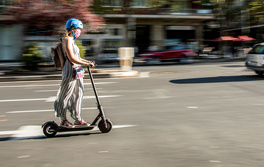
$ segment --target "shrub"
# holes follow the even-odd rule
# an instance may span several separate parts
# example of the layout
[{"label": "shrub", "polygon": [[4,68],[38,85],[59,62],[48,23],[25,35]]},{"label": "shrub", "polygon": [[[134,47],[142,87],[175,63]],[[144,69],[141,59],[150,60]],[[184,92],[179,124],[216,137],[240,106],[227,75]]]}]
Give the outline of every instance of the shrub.
[{"label": "shrub", "polygon": [[25,69],[34,71],[38,69],[40,63],[44,61],[42,52],[41,51],[40,47],[35,44],[32,44],[30,45],[26,47],[25,47],[22,60],[24,65],[24,67]]},{"label": "shrub", "polygon": [[85,57],[85,48],[79,40],[75,40],[76,44],[78,47],[80,51],[80,57],[83,58]]}]

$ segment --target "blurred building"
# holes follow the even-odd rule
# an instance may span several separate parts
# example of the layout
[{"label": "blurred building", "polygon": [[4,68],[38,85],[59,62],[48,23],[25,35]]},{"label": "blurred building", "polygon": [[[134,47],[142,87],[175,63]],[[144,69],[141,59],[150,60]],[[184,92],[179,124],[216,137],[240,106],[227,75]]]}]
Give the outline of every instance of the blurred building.
[{"label": "blurred building", "polygon": [[[216,36],[214,31],[213,33],[210,27],[214,25],[213,21],[215,20],[212,10],[202,9],[201,4],[194,0],[164,0],[159,1],[137,0],[95,0],[93,9],[105,18],[106,23],[106,27],[95,33],[87,31],[80,38],[86,50],[86,56],[97,56],[110,57],[117,54],[117,49],[122,46],[130,46],[135,47],[138,53],[146,51],[149,49],[162,49],[163,46],[171,44],[196,42],[198,46],[204,46],[204,33],[209,34],[210,37]],[[33,32],[25,31],[21,25],[5,25],[1,24],[1,21],[13,18],[3,17],[0,12],[0,35],[4,39],[0,41],[0,61],[7,60],[17,60],[21,59],[21,51],[24,45],[29,42],[36,42],[42,46],[45,55],[50,56],[50,47],[54,45],[58,41],[58,37],[49,35],[49,33],[35,33],[35,30],[29,30]],[[12,4],[10,0],[2,0],[0,3],[0,9]]]},{"label": "blurred building", "polygon": [[262,1],[252,0],[251,1],[247,0],[237,0],[232,3],[232,5],[227,6],[226,11],[225,10],[226,15],[225,20],[221,19],[224,24],[221,25],[222,33],[228,35],[236,37],[242,35],[247,35],[256,39],[257,39],[258,42],[262,42],[264,39],[264,17],[263,12],[264,8],[263,3]]},{"label": "blurred building", "polygon": [[2,22],[9,20],[13,20],[15,19],[11,16],[7,15],[4,14],[3,9],[7,6],[13,5],[13,4],[12,0],[3,0],[1,1],[0,2],[0,35],[1,39],[0,42],[0,61],[6,61],[15,60],[13,61],[20,60],[21,58],[21,51],[23,47],[23,27],[22,25],[14,24],[3,24]]},{"label": "blurred building", "polygon": [[[101,49],[100,52],[104,52],[104,49],[114,49],[115,46],[119,47],[124,45],[137,47],[139,53],[146,51],[150,48],[162,49],[164,45],[182,43],[197,42],[198,46],[203,46],[204,42],[204,31],[205,33],[204,25],[209,23],[215,19],[212,10],[202,9],[200,4],[193,0],[184,0],[158,1],[156,7],[152,1],[144,0],[132,0],[128,1],[116,0],[108,0],[106,1],[102,0],[97,11],[104,16],[107,25],[105,33],[106,34],[99,36],[103,38],[98,40],[98,36],[94,37],[92,34],[88,34],[87,37],[98,42]],[[211,33],[210,28],[206,30]]]}]

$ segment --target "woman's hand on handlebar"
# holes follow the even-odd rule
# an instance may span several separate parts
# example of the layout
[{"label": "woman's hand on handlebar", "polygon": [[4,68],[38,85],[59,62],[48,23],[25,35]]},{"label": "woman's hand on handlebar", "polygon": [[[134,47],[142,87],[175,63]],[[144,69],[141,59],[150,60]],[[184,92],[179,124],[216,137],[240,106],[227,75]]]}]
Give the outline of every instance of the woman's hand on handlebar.
[{"label": "woman's hand on handlebar", "polygon": [[89,61],[86,65],[89,67],[95,67],[95,63],[91,61]]}]

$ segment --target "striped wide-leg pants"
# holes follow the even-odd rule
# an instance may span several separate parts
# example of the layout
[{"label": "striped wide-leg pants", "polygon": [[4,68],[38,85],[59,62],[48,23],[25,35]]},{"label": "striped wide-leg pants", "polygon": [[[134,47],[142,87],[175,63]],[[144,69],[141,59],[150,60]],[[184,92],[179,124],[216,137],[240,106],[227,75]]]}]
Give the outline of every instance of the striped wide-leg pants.
[{"label": "striped wide-leg pants", "polygon": [[66,116],[68,110],[71,114],[71,117],[75,120],[82,120],[81,115],[82,102],[84,91],[84,89],[83,78],[79,79],[74,79],[73,76],[73,71],[72,66],[67,59],[63,68],[62,75],[62,81],[59,90],[57,94],[57,97],[54,103],[55,115],[56,117],[60,117],[61,120],[67,120]]}]

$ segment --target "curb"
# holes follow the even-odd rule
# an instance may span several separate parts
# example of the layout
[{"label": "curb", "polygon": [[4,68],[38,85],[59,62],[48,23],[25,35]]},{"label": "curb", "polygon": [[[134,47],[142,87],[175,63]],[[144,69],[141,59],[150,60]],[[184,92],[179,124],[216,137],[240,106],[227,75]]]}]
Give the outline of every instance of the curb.
[{"label": "curb", "polygon": [[[22,75],[6,76],[0,76],[0,82],[18,81],[29,81],[46,80],[61,80],[61,74],[55,74],[47,75],[43,74],[39,75],[26,75],[20,74]],[[93,78],[113,78],[130,77],[137,77],[141,74],[137,71],[112,71],[108,70],[110,71],[102,71],[102,73],[93,73]],[[85,78],[89,78],[89,74],[87,72],[85,75]]]}]

